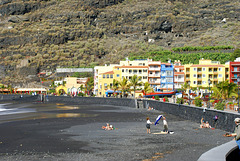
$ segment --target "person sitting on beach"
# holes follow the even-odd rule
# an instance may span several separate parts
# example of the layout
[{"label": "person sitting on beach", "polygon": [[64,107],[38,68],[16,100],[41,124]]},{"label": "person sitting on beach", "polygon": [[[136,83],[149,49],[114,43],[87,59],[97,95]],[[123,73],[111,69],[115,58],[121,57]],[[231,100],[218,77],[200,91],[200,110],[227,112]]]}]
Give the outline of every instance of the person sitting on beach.
[{"label": "person sitting on beach", "polygon": [[150,107],[149,105],[148,110],[148,111],[153,110],[153,107]]},{"label": "person sitting on beach", "polygon": [[205,128],[211,128],[211,127],[208,121],[206,121]]},{"label": "person sitting on beach", "polygon": [[205,123],[203,117],[201,120],[200,128],[205,128]]}]

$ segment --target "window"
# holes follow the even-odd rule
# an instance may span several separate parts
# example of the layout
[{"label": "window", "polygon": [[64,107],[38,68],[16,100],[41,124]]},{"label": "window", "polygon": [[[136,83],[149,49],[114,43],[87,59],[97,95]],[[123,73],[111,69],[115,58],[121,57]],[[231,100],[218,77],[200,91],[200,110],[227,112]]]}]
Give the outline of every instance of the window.
[{"label": "window", "polygon": [[222,71],[222,68],[218,68],[218,71]]},{"label": "window", "polygon": [[142,66],[142,63],[137,64],[140,66]]},{"label": "window", "polygon": [[129,73],[132,73],[132,70],[129,70]]},{"label": "window", "polygon": [[206,84],[206,81],[202,81],[202,84]]},{"label": "window", "polygon": [[207,76],[204,74],[202,74],[202,77],[205,78]]},{"label": "window", "polygon": [[104,87],[106,88],[107,87],[107,83],[104,83]]},{"label": "window", "polygon": [[196,78],[197,76],[197,74],[194,74],[193,77]]},{"label": "window", "polygon": [[128,72],[128,69],[126,69],[126,72]]},{"label": "window", "polygon": [[234,67],[234,71],[237,71],[237,67]]},{"label": "window", "polygon": [[148,71],[145,69],[142,71],[145,73]]},{"label": "window", "polygon": [[192,69],[195,71],[197,71],[197,68]]},{"label": "window", "polygon": [[100,89],[102,89],[102,85],[100,85]]},{"label": "window", "polygon": [[113,75],[111,73],[110,78],[113,78]]},{"label": "window", "polygon": [[124,73],[124,69],[122,69],[123,74]]},{"label": "window", "polygon": [[143,79],[147,79],[147,76],[143,76]]},{"label": "window", "polygon": [[145,63],[143,63],[143,66],[145,66]]},{"label": "window", "polygon": [[219,74],[218,77],[221,78],[222,78],[222,74]]},{"label": "window", "polygon": [[107,74],[107,78],[109,78],[109,74]]},{"label": "window", "polygon": [[198,81],[193,81],[193,84],[196,84],[197,82]]},{"label": "window", "polygon": [[166,71],[166,75],[168,76],[172,76],[172,74],[173,76],[172,71]]},{"label": "window", "polygon": [[169,82],[173,82],[172,78],[166,78],[166,81]]},{"label": "window", "polygon": [[132,66],[132,64],[129,65]]},{"label": "window", "polygon": [[105,74],[104,73],[103,78],[105,78]]},{"label": "window", "polygon": [[117,73],[117,77],[120,77],[119,73],[118,75]]},{"label": "window", "polygon": [[202,71],[206,71],[206,68],[202,68]]},{"label": "window", "polygon": [[119,68],[116,69],[119,70]]},{"label": "window", "polygon": [[110,87],[113,87],[113,83],[110,83]]}]

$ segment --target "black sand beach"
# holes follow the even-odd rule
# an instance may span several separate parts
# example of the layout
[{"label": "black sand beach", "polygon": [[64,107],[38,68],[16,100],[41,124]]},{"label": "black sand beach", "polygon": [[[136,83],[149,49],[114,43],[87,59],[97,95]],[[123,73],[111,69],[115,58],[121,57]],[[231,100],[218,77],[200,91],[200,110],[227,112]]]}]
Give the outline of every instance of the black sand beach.
[{"label": "black sand beach", "polygon": [[[127,107],[121,107],[93,105],[46,104],[36,103],[34,104],[11,105],[11,108],[16,107],[21,107],[20,109],[28,110],[31,112],[6,115],[0,115],[0,129],[1,133],[0,138],[0,160],[24,160],[70,161],[115,161],[157,160],[164,161],[193,161],[199,158],[201,154],[214,147],[232,140],[232,138],[228,138],[221,136],[227,132],[216,129],[200,129],[198,123],[194,123],[187,120],[155,110],[149,111],[145,109],[135,109]],[[169,130],[174,132],[174,134],[161,135],[147,134],[145,125],[147,116],[153,123],[159,114],[166,116],[169,126]],[[151,133],[159,132],[163,130],[162,120],[158,126],[151,125]],[[107,123],[114,125],[117,129],[110,131],[105,131],[100,128]]]}]

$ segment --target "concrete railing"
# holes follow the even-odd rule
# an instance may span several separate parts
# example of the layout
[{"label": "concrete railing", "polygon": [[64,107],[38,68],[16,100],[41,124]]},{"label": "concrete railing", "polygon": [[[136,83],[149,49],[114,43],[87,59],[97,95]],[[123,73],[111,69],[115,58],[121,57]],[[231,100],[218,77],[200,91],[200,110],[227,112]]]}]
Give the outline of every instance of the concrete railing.
[{"label": "concrete railing", "polygon": [[238,151],[238,147],[235,141],[234,140],[229,142],[214,148],[208,151],[201,155],[198,161],[236,161],[234,160],[239,161]]}]

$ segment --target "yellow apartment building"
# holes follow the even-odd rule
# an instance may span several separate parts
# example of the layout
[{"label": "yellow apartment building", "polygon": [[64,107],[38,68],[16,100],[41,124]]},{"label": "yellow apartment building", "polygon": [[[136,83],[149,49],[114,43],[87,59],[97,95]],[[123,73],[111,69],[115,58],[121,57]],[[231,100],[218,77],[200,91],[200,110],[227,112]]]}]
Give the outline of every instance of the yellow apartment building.
[{"label": "yellow apartment building", "polygon": [[[113,92],[112,88],[113,80],[114,79],[118,81],[121,81],[124,77],[128,80],[130,80],[131,79],[133,75],[138,75],[136,76],[141,77],[141,81],[144,83],[148,81],[148,64],[150,60],[149,59],[143,60],[137,60],[131,61],[128,59],[124,60],[126,61],[120,61],[120,63],[118,64],[110,64],[108,67],[107,65],[103,66],[98,66],[94,68],[94,94],[98,96],[106,96],[106,92]],[[138,97],[141,93],[137,92],[135,96]]]},{"label": "yellow apartment building", "polygon": [[224,65],[217,61],[214,61],[201,59],[200,61],[199,59],[199,64],[190,64],[184,65],[185,77],[186,82],[191,85],[189,86],[192,87],[200,87],[198,86],[207,87],[212,87],[218,83],[225,80],[226,77],[228,72],[225,69],[225,63]]},{"label": "yellow apartment building", "polygon": [[121,72],[119,67],[117,66],[113,66],[111,71],[106,72],[102,73],[99,73],[98,76],[98,91],[97,96],[107,96],[105,95],[113,93],[113,81],[114,79],[118,81],[122,80],[121,79]]},{"label": "yellow apartment building", "polygon": [[[102,92],[98,89],[100,89],[99,78],[102,82],[102,75],[99,75],[106,72],[113,71],[113,67],[119,65],[117,64],[109,64],[111,65],[99,66],[95,66],[94,69],[94,88],[93,93],[97,96],[102,96]],[[100,95],[98,94],[101,93]]]}]

